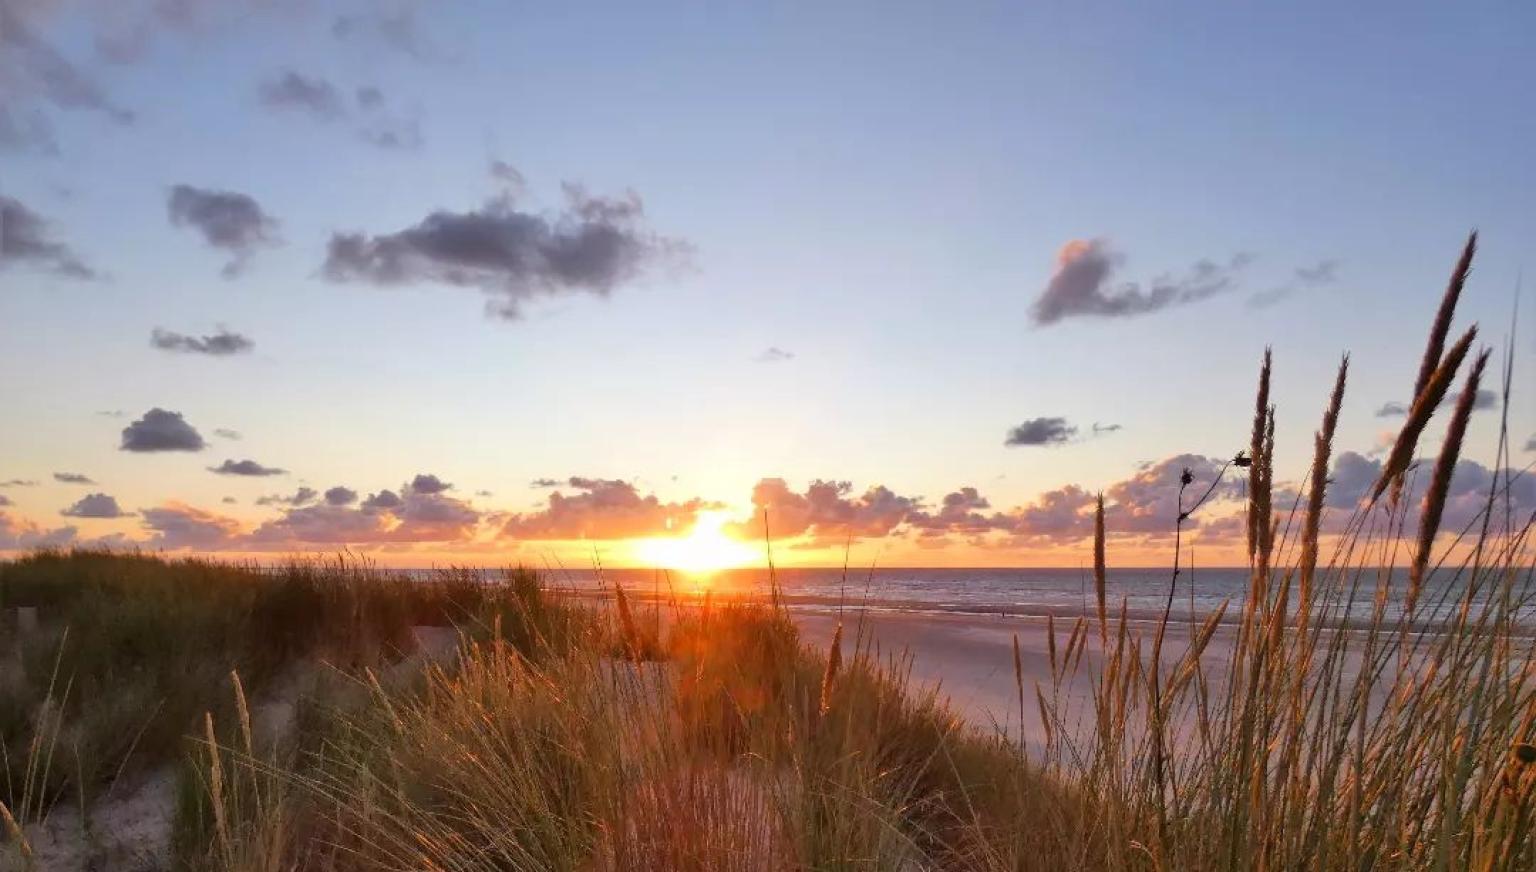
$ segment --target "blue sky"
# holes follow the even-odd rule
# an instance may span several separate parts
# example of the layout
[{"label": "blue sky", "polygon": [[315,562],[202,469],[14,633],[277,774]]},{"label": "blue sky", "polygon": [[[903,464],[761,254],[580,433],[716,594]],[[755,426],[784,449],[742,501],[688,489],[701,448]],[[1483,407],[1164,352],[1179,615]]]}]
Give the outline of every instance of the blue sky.
[{"label": "blue sky", "polygon": [[[255,528],[285,510],[253,500],[304,486],[378,492],[427,471],[457,485],[449,494],[479,514],[475,546],[494,553],[501,514],[549,511],[535,478],[617,480],[667,506],[701,498],[745,515],[761,478],[850,480],[852,498],[875,484],[929,504],[970,485],[1002,512],[1068,484],[1107,489],[1149,463],[1184,454],[1224,457],[1246,443],[1255,365],[1266,342],[1276,349],[1280,468],[1300,476],[1339,353],[1354,354],[1340,448],[1369,453],[1392,423],[1373,412],[1408,393],[1428,322],[1467,230],[1479,228],[1483,247],[1459,316],[1502,353],[1516,284],[1536,233],[1532,39],[1536,14],[1522,4],[742,4],[612,4],[221,2],[194,5],[0,2],[30,41],[0,65],[0,102],[17,118],[43,118],[54,148],[12,142],[0,155],[0,188],[105,278],[74,280],[26,257],[0,263],[0,359],[11,426],[0,431],[0,477],[42,482],[7,489],[11,522],[175,543],[142,511],[176,502]],[[484,292],[430,281],[386,288],[322,275],[332,233],[395,234],[438,210],[468,214],[505,190],[487,168],[504,160],[527,180],[513,208],[539,217],[560,213],[566,180],[604,198],[635,192],[644,202],[643,232],[687,243],[691,255],[651,264],[604,295],[566,289],[525,305],[520,321],[487,317]],[[1211,297],[1130,316],[1076,315],[1042,327],[1031,316],[1070,240],[1097,240],[1121,258],[1112,283],[1183,276],[1196,263],[1248,258]],[[167,192],[177,184],[250,196],[277,225],[236,279],[219,275],[231,255],[167,219]],[[209,442],[202,452],[123,452],[119,431],[155,406],[181,413]],[[333,86],[348,106],[342,119],[262,103],[262,86],[290,72]],[[83,492],[50,479],[60,469],[86,473],[135,517],[68,521],[57,515]],[[60,105],[35,76],[40,44],[97,88],[98,108]],[[254,341],[252,352],[221,357],[151,348],[153,328],[206,336],[222,325]],[[1536,430],[1536,344],[1519,341],[1511,416],[1517,451]],[[1004,434],[1025,420],[1058,417],[1079,431],[1066,445],[1006,447]],[[211,474],[205,467],[248,456],[289,474],[249,480]],[[945,552],[895,543],[903,561],[968,562],[964,544]],[[1481,416],[1473,434],[1476,455],[1491,463],[1496,415]],[[381,125],[417,141],[386,149],[363,140],[362,129]],[[1026,540],[977,560],[1030,559]],[[353,94],[375,86],[384,108],[363,111]],[[1294,271],[1327,265],[1324,280],[1298,284]],[[1285,286],[1296,291],[1262,308],[1252,298]],[[449,551],[462,542],[424,538],[417,545]],[[760,361],[770,346],[794,358]],[[134,114],[123,124],[100,105]]]}]

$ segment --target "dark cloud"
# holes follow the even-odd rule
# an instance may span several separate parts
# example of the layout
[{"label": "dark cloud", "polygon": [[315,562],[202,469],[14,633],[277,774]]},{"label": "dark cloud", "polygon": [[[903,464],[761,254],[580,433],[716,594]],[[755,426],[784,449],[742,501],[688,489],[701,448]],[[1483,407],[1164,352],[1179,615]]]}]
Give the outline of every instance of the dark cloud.
[{"label": "dark cloud", "polygon": [[872,486],[856,497],[849,481],[813,480],[803,492],[795,492],[780,478],[761,479],[754,487],[752,497],[754,520],[736,526],[737,533],[745,539],[763,536],[763,512],[767,512],[769,533],[775,538],[806,536],[814,543],[835,543],[851,538],[878,537],[886,535],[920,509],[920,500],[898,495],[885,486]]},{"label": "dark cloud", "polygon": [[322,123],[350,121],[359,138],[376,146],[391,149],[414,149],[422,143],[419,121],[391,111],[383,91],[375,86],[362,86],[354,90],[350,101],[341,88],[324,78],[309,76],[290,70],[278,77],[262,82],[258,89],[259,99],[264,106],[277,111],[298,111]]},{"label": "dark cloud", "polygon": [[1039,417],[1027,420],[1009,430],[1005,438],[1004,446],[1050,446],[1064,444],[1076,437],[1079,428],[1070,424],[1062,417]]},{"label": "dark cloud", "polygon": [[[1497,409],[1500,403],[1500,396],[1492,390],[1479,389],[1475,397],[1473,407],[1474,411],[1483,411]],[[1375,413],[1376,417],[1402,417],[1407,415],[1410,409],[1409,405],[1400,402],[1389,401],[1377,409]],[[1441,405],[1453,404],[1459,399],[1460,391],[1447,391]]]},{"label": "dark cloud", "polygon": [[404,502],[401,497],[393,491],[385,489],[364,499],[361,505],[361,510],[368,512],[394,512],[403,506]]},{"label": "dark cloud", "polygon": [[1536,434],[1533,434],[1526,442],[1524,446],[1524,451],[1529,452],[1536,452]]},{"label": "dark cloud", "polygon": [[[1132,533],[1172,535],[1179,512],[1179,484],[1182,473],[1187,469],[1193,477],[1188,489],[1196,495],[1204,493],[1216,480],[1225,462],[1215,458],[1184,453],[1153,463],[1142,464],[1133,475],[1106,488],[1106,526],[1121,534]],[[1229,470],[1228,474],[1214,490],[1212,496],[1214,500],[1235,499],[1242,495],[1244,478]],[[1195,517],[1186,522],[1186,528],[1199,528],[1203,518]]]},{"label": "dark cloud", "polygon": [[315,489],[307,486],[300,486],[292,495],[269,495],[258,498],[255,502],[257,506],[302,506],[313,502],[319,495]]},{"label": "dark cloud", "polygon": [[168,215],[173,225],[190,227],[198,231],[208,245],[230,253],[234,257],[221,271],[226,278],[237,276],[258,249],[277,244],[277,222],[250,196],[242,193],[201,188],[179,183],[170,189],[167,204]]},{"label": "dark cloud", "polygon": [[1134,282],[1112,283],[1112,277],[1124,258],[1111,250],[1106,240],[1074,240],[1064,245],[1057,257],[1057,269],[1031,310],[1034,323],[1042,327],[1073,316],[1117,317],[1144,314],[1175,305],[1193,302],[1228,290],[1235,286],[1237,274],[1252,260],[1248,255],[1236,255],[1223,265],[1207,260],[1198,261],[1184,276],[1157,278],[1145,288]]},{"label": "dark cloud", "polygon": [[699,512],[711,505],[697,499],[681,503],[664,503],[653,495],[641,496],[633,485],[625,481],[572,477],[566,484],[577,493],[569,495],[558,490],[549,496],[546,508],[535,512],[508,515],[501,528],[501,536],[523,540],[619,539],[673,534],[692,527]]},{"label": "dark cloud", "polygon": [[241,440],[241,434],[237,431],[226,428],[217,428],[212,432],[216,436],[227,440],[236,441]]},{"label": "dark cloud", "polygon": [[488,490],[483,489],[475,491],[475,496],[482,497],[493,497],[494,493]]},{"label": "dark cloud", "polygon": [[413,118],[404,118],[380,116],[369,120],[359,127],[358,134],[362,140],[377,147],[388,150],[415,150],[421,146],[423,139],[419,121]]},{"label": "dark cloud", "polygon": [[770,346],[756,357],[756,361],[768,363],[788,361],[794,359],[795,355],[794,353],[779,348],[775,346]]},{"label": "dark cloud", "polygon": [[260,477],[284,475],[287,471],[280,468],[265,466],[253,460],[247,459],[238,461],[227,459],[217,467],[208,467],[209,471],[222,475]]},{"label": "dark cloud", "polygon": [[231,505],[238,504],[238,500],[234,497],[230,496],[226,496],[221,499],[222,503]]},{"label": "dark cloud", "polygon": [[94,485],[97,483],[87,476],[82,474],[69,472],[54,472],[53,477],[55,481],[68,484]]},{"label": "dark cloud", "polygon": [[0,483],[0,487],[30,487],[35,486],[39,483],[34,480],[15,479],[14,478]]},{"label": "dark cloud", "polygon": [[408,491],[402,498],[387,490],[371,497],[356,509],[348,505],[357,495],[347,488],[331,488],[322,504],[288,509],[280,517],[264,524],[251,534],[250,541],[270,547],[283,543],[306,544],[362,544],[463,541],[473,537],[482,515],[466,503],[439,492],[432,493]]},{"label": "dark cloud", "polygon": [[8,507],[14,505],[13,501],[7,496],[3,494],[0,494],[0,507]]},{"label": "dark cloud", "polygon": [[1096,422],[1092,424],[1091,430],[1096,435],[1116,432],[1123,429],[1123,425],[1114,423],[1108,424],[1101,424]]},{"label": "dark cloud", "polygon": [[650,267],[674,258],[685,249],[680,243],[655,235],[644,227],[642,202],[632,193],[621,199],[594,198],[575,186],[566,186],[566,210],[550,217],[514,210],[507,199],[494,200],[477,210],[462,212],[436,211],[414,226],[391,234],[337,233],[330,238],[323,274],[335,282],[363,281],[382,286],[430,283],[479,288],[491,297],[487,312],[503,318],[519,318],[523,304],[534,298],[586,292],[604,296],[623,283],[642,277]]},{"label": "dark cloud", "polygon": [[348,112],[339,89],[330,82],[322,78],[305,76],[295,71],[289,70],[279,77],[260,83],[259,94],[262,104],[270,108],[285,110],[299,110],[322,120],[335,120]]},{"label": "dark cloud", "polygon": [[562,481],[552,478],[538,478],[531,480],[529,487],[536,489],[544,489],[558,487],[562,485]]},{"label": "dark cloud", "polygon": [[1337,280],[1337,271],[1340,263],[1336,260],[1323,260],[1312,266],[1296,268],[1286,282],[1273,288],[1253,294],[1248,300],[1248,306],[1255,308],[1263,308],[1279,302],[1297,293],[1334,284]]},{"label": "dark cloud", "polygon": [[429,474],[417,474],[410,483],[402,488],[405,493],[428,494],[437,494],[453,488],[453,484],[443,481],[435,475]]},{"label": "dark cloud", "polygon": [[[1442,517],[1441,532],[1458,532],[1477,520],[1497,482],[1496,511],[1502,512],[1505,498],[1504,482],[1511,482],[1507,494],[1514,516],[1523,519],[1536,511],[1536,477],[1517,469],[1494,470],[1475,461],[1463,459],[1454,468]],[[1325,497],[1327,506],[1338,511],[1332,527],[1336,532],[1356,509],[1366,505],[1375,482],[1381,473],[1382,461],[1346,450],[1336,460]],[[1424,492],[1429,484],[1427,465],[1422,475],[1409,474],[1407,497],[1415,510],[1404,526],[1409,531],[1416,529]]]},{"label": "dark cloud", "polygon": [[1017,537],[1024,539],[1036,538],[1056,542],[1063,542],[1079,540],[1093,535],[1093,508],[1095,504],[1095,495],[1075,484],[1041,493],[1033,503],[1016,510],[1009,516],[1007,529]]},{"label": "dark cloud", "polygon": [[95,413],[95,414],[103,417],[120,418],[125,416],[125,412],[121,410],[102,410]]},{"label": "dark cloud", "polygon": [[506,192],[511,197],[521,196],[526,188],[526,180],[522,173],[511,164],[503,160],[492,158],[488,165],[488,173]]},{"label": "dark cloud", "polygon": [[60,514],[69,517],[96,519],[109,519],[127,517],[133,514],[122,511],[117,501],[113,497],[103,493],[91,493],[82,498],[68,508],[61,510]]},{"label": "dark cloud", "polygon": [[418,23],[413,8],[407,6],[391,10],[374,9],[360,13],[340,15],[332,23],[331,32],[336,39],[344,41],[368,41],[407,55],[420,61],[433,60],[437,56]]},{"label": "dark cloud", "polygon": [[58,276],[74,279],[89,280],[99,278],[99,274],[80,259],[68,245],[58,241],[51,236],[47,222],[23,203],[11,197],[0,195],[0,269],[16,266],[30,267]]},{"label": "dark cloud", "polygon": [[43,105],[58,110],[96,113],[119,125],[132,124],[134,114],[115,104],[89,75],[34,30],[33,15],[47,13],[46,4],[0,2],[0,83],[4,83],[7,101],[0,119],[0,147],[58,153],[51,126],[42,111]]},{"label": "dark cloud", "polygon": [[206,447],[206,443],[198,432],[185,421],[181,413],[164,410],[157,407],[150,410],[122,430],[120,450],[136,452],[187,451],[201,451]]},{"label": "dark cloud", "polygon": [[233,519],[180,503],[171,503],[161,507],[141,509],[141,524],[151,535],[145,543],[148,547],[172,550],[187,548],[202,550],[220,550],[231,546],[240,536],[240,524]]},{"label": "dark cloud", "polygon": [[0,106],[0,151],[33,152],[56,157],[60,152],[52,126],[46,115],[36,108],[25,109],[17,107]]},{"label": "dark cloud", "polygon": [[913,511],[906,519],[906,523],[928,536],[955,534],[974,536],[985,534],[994,530],[1007,529],[1010,525],[1002,515],[995,512],[987,513],[983,510],[991,509],[991,503],[973,487],[963,487],[946,495],[941,501],[938,512]]},{"label": "dark cloud", "polygon": [[215,356],[228,356],[251,351],[254,347],[254,342],[246,336],[221,328],[214,334],[201,337],[181,334],[157,327],[152,330],[151,341],[152,347],[167,351]]}]

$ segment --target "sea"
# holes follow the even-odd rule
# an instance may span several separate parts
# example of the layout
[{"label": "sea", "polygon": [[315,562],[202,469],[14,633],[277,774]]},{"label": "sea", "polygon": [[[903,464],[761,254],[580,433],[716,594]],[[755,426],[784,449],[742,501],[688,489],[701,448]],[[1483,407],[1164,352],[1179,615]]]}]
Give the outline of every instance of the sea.
[{"label": "sea", "polygon": [[[616,583],[636,598],[696,598],[706,593],[727,597],[778,595],[792,608],[819,610],[854,608],[932,613],[1071,618],[1096,614],[1097,599],[1091,570],[1073,568],[883,568],[867,569],[815,568],[731,569],[700,576],[661,569],[554,569],[544,573],[547,586],[591,593],[611,591]],[[1202,620],[1220,610],[1230,622],[1240,617],[1252,584],[1248,568],[1202,568],[1182,570],[1177,577],[1166,568],[1110,568],[1106,575],[1105,602],[1112,619],[1123,610],[1129,621],[1159,620],[1166,610],[1171,618]],[[1401,615],[1409,587],[1408,572],[1365,568],[1336,585],[1328,618],[1353,624],[1371,619],[1380,592],[1383,617],[1390,621]],[[1453,618],[1467,590],[1463,573],[1443,572],[1431,576],[1420,594],[1414,620],[1435,623]],[[1536,626],[1536,590],[1531,590],[1528,569],[1512,584],[1518,620]],[[1496,586],[1484,585],[1473,600],[1478,606],[1492,602],[1497,595]],[[1292,603],[1299,594],[1291,584]]]}]

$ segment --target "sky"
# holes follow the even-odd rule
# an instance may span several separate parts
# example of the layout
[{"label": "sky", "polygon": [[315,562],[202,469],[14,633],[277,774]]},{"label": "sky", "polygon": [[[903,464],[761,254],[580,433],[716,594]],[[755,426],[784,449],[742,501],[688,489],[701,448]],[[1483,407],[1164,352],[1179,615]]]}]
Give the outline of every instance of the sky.
[{"label": "sky", "polygon": [[[1095,493],[1104,492],[1114,558],[1139,565],[1164,562],[1183,468],[1206,485],[1248,440],[1258,359],[1273,347],[1278,482],[1298,489],[1341,354],[1352,354],[1330,504],[1343,517],[1372,478],[1408,403],[1429,323],[1468,232],[1480,232],[1476,265],[1457,314],[1499,363],[1513,349],[1509,466],[1536,461],[1536,332],[1510,324],[1535,230],[1533,9],[1517,2],[1460,3],[558,4],[288,0],[0,0],[0,519],[0,552],[75,543],[260,557],[351,548],[389,564],[758,560],[764,509],[780,563],[874,562],[920,566],[1080,565]],[[1213,562],[1241,562],[1241,477],[1229,471],[1191,532]],[[1501,401],[1493,392],[1475,418],[1456,487],[1471,495],[1496,467]],[[1513,496],[1536,510],[1528,476]]]}]

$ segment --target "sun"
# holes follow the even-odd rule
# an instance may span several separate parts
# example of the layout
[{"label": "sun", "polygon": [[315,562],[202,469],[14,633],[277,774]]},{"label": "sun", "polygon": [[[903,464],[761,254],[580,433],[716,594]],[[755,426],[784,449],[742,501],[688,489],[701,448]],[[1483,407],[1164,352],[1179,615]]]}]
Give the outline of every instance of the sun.
[{"label": "sun", "polygon": [[747,544],[728,537],[722,529],[729,519],[729,513],[721,511],[706,511],[698,513],[693,528],[685,535],[678,537],[644,539],[636,542],[636,555],[639,561],[650,567],[670,569],[697,575],[705,575],[726,569],[742,566],[754,560],[758,555],[756,550]]}]

